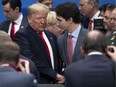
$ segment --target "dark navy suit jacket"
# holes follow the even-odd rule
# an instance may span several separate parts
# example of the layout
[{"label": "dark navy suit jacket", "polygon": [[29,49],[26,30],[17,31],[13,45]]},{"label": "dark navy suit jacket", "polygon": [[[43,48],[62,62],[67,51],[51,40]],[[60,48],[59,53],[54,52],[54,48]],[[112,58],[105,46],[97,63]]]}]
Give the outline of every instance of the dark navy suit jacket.
[{"label": "dark navy suit jacket", "polygon": [[114,80],[115,80],[114,77],[114,71],[113,67],[112,62],[109,58],[104,55],[91,55],[86,57],[85,58],[85,59],[79,61],[74,63],[74,64],[69,65],[66,69],[65,72],[65,87],[114,87],[114,83],[115,85]]},{"label": "dark navy suit jacket", "polygon": [[28,25],[29,26],[25,29],[20,29],[15,35],[15,42],[18,43],[21,49],[21,54],[29,58],[34,62],[38,69],[40,73],[40,81],[43,81],[40,83],[53,83],[55,80],[57,72],[60,73],[60,67],[61,69],[60,65],[61,63],[60,59],[60,56],[58,52],[57,43],[57,39],[53,34],[48,31],[45,31],[45,33],[52,47],[54,59],[54,67],[55,67],[53,70],[50,59],[46,51],[46,49],[43,43],[39,37],[39,36],[35,30],[33,29]]},{"label": "dark navy suit jacket", "polygon": [[0,87],[37,87],[37,83],[33,75],[29,74],[21,73],[23,72],[18,72],[14,69],[10,67],[0,67]]},{"label": "dark navy suit jacket", "polygon": [[[0,24],[0,30],[2,30],[6,32],[7,34],[8,32],[8,31],[10,24],[11,21],[7,20],[3,22]],[[24,17],[23,18],[19,29],[23,28],[24,29],[27,27],[28,23],[27,19]]]}]

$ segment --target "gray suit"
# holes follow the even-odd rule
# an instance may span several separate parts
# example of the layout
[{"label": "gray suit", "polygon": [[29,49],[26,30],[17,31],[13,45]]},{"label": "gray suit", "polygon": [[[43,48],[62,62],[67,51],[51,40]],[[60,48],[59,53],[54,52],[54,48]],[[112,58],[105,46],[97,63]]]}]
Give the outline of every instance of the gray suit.
[{"label": "gray suit", "polygon": [[[60,53],[63,59],[66,66],[69,65],[69,60],[67,48],[67,40],[68,34],[67,30],[64,34],[58,37],[58,45]],[[83,58],[82,53],[81,55],[80,48],[82,39],[85,34],[85,32],[86,34],[88,30],[83,28],[82,26],[80,31],[79,34],[75,47],[73,56],[72,61],[73,62],[77,61]]]}]

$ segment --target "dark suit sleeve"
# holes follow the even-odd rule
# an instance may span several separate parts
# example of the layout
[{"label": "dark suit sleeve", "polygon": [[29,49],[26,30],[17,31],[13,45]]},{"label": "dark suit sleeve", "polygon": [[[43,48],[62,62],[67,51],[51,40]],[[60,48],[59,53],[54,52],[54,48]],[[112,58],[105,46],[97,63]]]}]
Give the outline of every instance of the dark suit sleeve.
[{"label": "dark suit sleeve", "polygon": [[15,39],[14,40],[20,47],[20,51],[21,55],[25,55],[23,56],[30,58],[32,61],[32,59],[34,56],[32,53],[31,49],[30,51],[31,45],[30,46],[29,42],[28,38],[24,32],[20,32],[20,31],[15,34]]}]

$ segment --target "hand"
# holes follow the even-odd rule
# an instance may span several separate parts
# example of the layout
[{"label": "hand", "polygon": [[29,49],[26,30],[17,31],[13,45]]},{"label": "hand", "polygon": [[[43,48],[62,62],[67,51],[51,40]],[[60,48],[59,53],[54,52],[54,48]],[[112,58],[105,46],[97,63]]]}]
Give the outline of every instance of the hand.
[{"label": "hand", "polygon": [[[109,57],[110,55],[110,58],[114,61],[116,61],[116,47],[114,46],[108,46],[107,49],[107,51],[106,51],[108,55]],[[113,52],[109,51],[110,48],[114,49],[113,50]]]},{"label": "hand", "polygon": [[57,80],[59,84],[63,84],[65,80],[64,78],[65,77],[57,73],[56,80]]},{"label": "hand", "polygon": [[[23,72],[29,74],[30,72],[29,65],[29,61],[24,59],[19,58],[21,59],[19,61],[18,68]],[[23,66],[23,64],[24,64],[24,65]]]}]

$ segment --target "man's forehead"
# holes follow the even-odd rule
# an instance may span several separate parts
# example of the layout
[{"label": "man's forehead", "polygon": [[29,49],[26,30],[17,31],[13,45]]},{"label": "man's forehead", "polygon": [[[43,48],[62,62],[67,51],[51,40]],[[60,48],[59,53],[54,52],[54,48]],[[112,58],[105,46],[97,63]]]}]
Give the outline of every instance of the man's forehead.
[{"label": "man's forehead", "polygon": [[54,1],[52,0],[45,0],[41,3],[52,3]]}]

